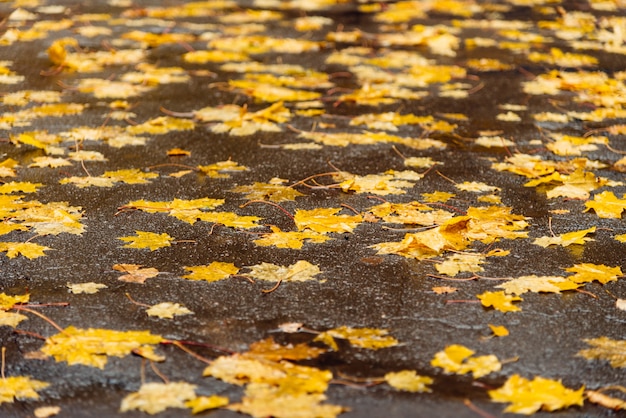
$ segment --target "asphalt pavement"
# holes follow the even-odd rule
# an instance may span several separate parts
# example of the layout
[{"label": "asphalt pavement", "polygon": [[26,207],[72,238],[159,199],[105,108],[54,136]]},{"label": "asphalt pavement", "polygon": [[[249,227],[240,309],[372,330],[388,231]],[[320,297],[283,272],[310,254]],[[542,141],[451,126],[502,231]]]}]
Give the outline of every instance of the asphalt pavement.
[{"label": "asphalt pavement", "polygon": [[[0,1],[0,234],[0,290],[5,296],[28,295],[28,300],[2,302],[1,312],[27,316],[20,323],[0,325],[3,380],[22,375],[48,384],[37,395],[0,393],[0,417],[141,417],[147,413],[133,409],[121,413],[123,400],[149,382],[184,382],[195,385],[195,396],[221,395],[237,406],[259,379],[243,368],[230,380],[202,372],[218,358],[244,356],[258,342],[270,338],[286,348],[300,343],[325,351],[310,358],[277,358],[333,374],[323,389],[303,392],[327,397],[321,404],[342,406],[341,417],[512,417],[488,395],[513,376],[557,380],[570,390],[591,390],[624,400],[624,352],[625,246],[621,210],[624,194],[626,39],[626,15],[620,1],[427,1],[401,2],[309,1]],[[154,350],[165,361],[137,351],[116,355],[94,347],[106,363],[99,368],[86,359],[51,356],[52,336],[69,336],[68,326],[83,330],[147,331],[162,338]],[[478,356],[494,355],[501,366],[479,377],[433,364],[436,355],[454,344],[467,347]],[[533,414],[538,417],[618,417],[622,412],[591,402],[588,392],[582,404]],[[432,379],[428,391],[413,392],[392,387],[383,377],[405,369]],[[511,309],[487,307],[479,298],[518,278],[527,278],[524,290],[505,290]],[[608,357],[586,358],[580,354],[601,336],[616,342],[613,366]],[[393,339],[389,346],[373,347],[340,331],[371,329]],[[149,307],[166,302],[188,309],[163,318],[146,314]],[[226,406],[199,414],[214,417],[243,416]],[[189,408],[166,408],[158,417],[192,416]],[[600,205],[609,192],[616,197],[607,216]],[[83,293],[71,285],[94,282],[96,293]],[[317,416],[297,413],[289,404],[277,416]],[[570,279],[585,266],[594,271],[586,279]],[[508,335],[496,336],[490,325],[505,327]],[[122,277],[133,270],[144,271],[146,277]],[[266,245],[280,231],[293,233]],[[77,338],[73,344],[84,349],[88,342]]]}]

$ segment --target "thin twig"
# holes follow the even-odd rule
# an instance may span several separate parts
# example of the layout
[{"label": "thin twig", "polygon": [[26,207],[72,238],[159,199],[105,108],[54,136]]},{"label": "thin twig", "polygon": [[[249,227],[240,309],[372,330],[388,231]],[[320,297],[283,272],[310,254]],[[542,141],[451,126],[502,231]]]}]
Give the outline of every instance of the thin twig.
[{"label": "thin twig", "polygon": [[295,219],[293,215],[281,206],[275,203],[268,201],[257,199],[259,200],[251,200],[242,205],[238,207],[243,208],[252,203],[262,203],[270,205],[275,207],[282,211],[284,213],[295,223]]},{"label": "thin twig", "polygon": [[181,343],[178,341],[173,341],[172,344],[176,347],[200,361],[206,364],[211,364],[211,360],[207,359],[204,357],[194,352],[186,347]]},{"label": "thin twig", "polygon": [[484,418],[496,418],[495,416],[481,409],[476,406],[468,399],[464,399],[464,405],[468,407],[471,410],[479,415]]},{"label": "thin twig", "polygon": [[162,379],[165,384],[166,384],[170,383],[169,379],[159,370],[154,362],[150,360],[150,365],[153,371],[158,377]]},{"label": "thin twig", "polygon": [[150,305],[138,302],[133,299],[128,292],[124,294],[130,301],[132,303],[138,306],[149,308],[152,306]]},{"label": "thin twig", "polygon": [[281,277],[273,287],[269,289],[265,289],[261,290],[262,293],[267,294],[273,292],[278,289],[283,280]]},{"label": "thin twig", "polygon": [[6,348],[4,345],[1,350],[1,376],[2,380],[5,380],[5,364],[6,352]]},{"label": "thin twig", "polygon": [[67,334],[65,330],[58,325],[58,324],[48,317],[38,312],[28,308],[19,305],[15,305],[11,308],[13,309],[28,312],[35,315],[39,317],[47,322],[60,332],[64,334]]}]

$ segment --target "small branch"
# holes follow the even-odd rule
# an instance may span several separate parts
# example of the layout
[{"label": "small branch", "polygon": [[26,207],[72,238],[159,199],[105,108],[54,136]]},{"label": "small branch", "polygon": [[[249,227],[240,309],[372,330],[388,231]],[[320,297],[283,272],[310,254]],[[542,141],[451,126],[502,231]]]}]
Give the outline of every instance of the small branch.
[{"label": "small branch", "polygon": [[4,345],[1,350],[1,376],[2,380],[5,380],[5,366],[6,352],[6,348]]},{"label": "small branch", "polygon": [[480,303],[480,300],[466,300],[458,299],[456,300],[450,299],[445,301],[446,304],[465,303]]},{"label": "small branch", "polygon": [[14,329],[14,333],[26,335],[39,339],[44,340],[48,339],[47,338],[38,333],[26,331],[24,330]]}]

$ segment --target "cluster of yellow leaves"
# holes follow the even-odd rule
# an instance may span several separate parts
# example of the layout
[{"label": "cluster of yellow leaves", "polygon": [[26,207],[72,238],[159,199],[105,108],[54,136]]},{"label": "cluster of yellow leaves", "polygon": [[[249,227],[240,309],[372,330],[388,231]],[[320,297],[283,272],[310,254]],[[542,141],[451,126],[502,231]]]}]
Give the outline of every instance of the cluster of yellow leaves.
[{"label": "cluster of yellow leaves", "polygon": [[335,339],[347,340],[350,345],[361,348],[376,350],[383,348],[396,346],[399,342],[393,337],[388,335],[388,331],[383,329],[361,328],[354,328],[344,326],[332,329],[320,333],[315,337],[315,341],[320,341],[329,346],[332,350],[337,351],[339,349]]},{"label": "cluster of yellow leaves", "polygon": [[[140,210],[149,213],[165,213],[179,220],[193,225],[196,221],[201,221],[221,224],[229,227],[246,229],[258,227],[257,223],[262,218],[255,216],[244,216],[238,215],[232,212],[216,212],[211,210],[220,206],[225,203],[225,199],[201,198],[189,200],[175,199],[171,201],[149,201],[143,200],[132,201],[121,207],[124,210]],[[213,172],[208,167],[207,172]]]},{"label": "cluster of yellow leaves", "polygon": [[[52,202],[45,204],[35,200],[23,201],[23,196],[9,194],[16,192],[22,192],[31,193],[37,190],[40,184],[18,182],[9,182],[0,186],[0,201],[1,205],[0,214],[0,235],[6,235],[16,231],[31,231],[41,236],[46,235],[57,235],[64,233],[79,235],[84,232],[84,225],[80,222],[82,218],[82,208],[71,206],[64,202]],[[9,258],[14,258],[20,254],[31,259],[45,255],[44,251],[51,249],[45,246],[30,242],[0,242],[0,251],[5,252]]]},{"label": "cluster of yellow leaves", "polygon": [[453,217],[428,230],[414,233],[407,233],[402,241],[381,243],[373,246],[381,254],[397,254],[409,258],[423,259],[434,257],[446,251],[461,251],[468,247],[474,240],[487,244],[494,242],[500,239],[510,239],[525,238],[528,233],[523,231],[528,225],[524,216],[511,214],[511,208],[493,206],[491,207],[473,207],[468,209],[466,215]]},{"label": "cluster of yellow leaves", "polygon": [[296,414],[303,417],[334,417],[344,411],[343,407],[324,403],[326,391],[333,373],[312,367],[296,365],[293,361],[316,358],[325,351],[302,344],[291,346],[280,346],[271,339],[254,344],[247,353],[218,357],[204,370],[203,375],[217,378],[236,385],[247,385],[241,403],[229,405],[229,409],[249,414],[255,417],[273,416],[280,417],[292,416]]}]

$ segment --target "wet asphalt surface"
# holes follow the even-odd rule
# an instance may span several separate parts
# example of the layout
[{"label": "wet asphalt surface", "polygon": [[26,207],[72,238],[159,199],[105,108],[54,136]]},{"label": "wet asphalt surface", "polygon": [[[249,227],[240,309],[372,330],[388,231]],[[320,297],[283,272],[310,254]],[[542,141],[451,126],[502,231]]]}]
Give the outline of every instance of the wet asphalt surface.
[{"label": "wet asphalt surface", "polygon": [[[465,114],[454,133],[433,132],[429,136],[447,143],[445,149],[414,150],[397,146],[405,156],[429,157],[441,163],[404,194],[383,196],[394,203],[421,200],[421,194],[447,190],[458,195],[446,204],[462,209],[478,205],[477,194],[458,192],[450,181],[481,181],[500,188],[501,204],[529,218],[529,239],[501,240],[493,245],[512,253],[487,262],[481,275],[488,277],[516,277],[526,275],[562,275],[562,269],[581,262],[626,267],[624,245],[611,237],[625,229],[620,219],[600,219],[592,213],[583,213],[584,201],[547,197],[540,189],[524,187],[525,177],[491,169],[492,161],[504,161],[511,149],[482,147],[471,142],[485,130],[502,131],[502,136],[514,140],[516,149],[534,152],[548,160],[564,160],[532,142],[548,131],[582,135],[587,128],[619,123],[619,119],[593,125],[574,120],[567,124],[536,123],[529,114],[556,109],[546,96],[524,94],[521,83],[559,66],[530,62],[523,55],[501,50],[459,47],[454,57],[434,54],[423,46],[403,47],[446,65],[460,65],[486,54],[513,66],[510,70],[478,72],[460,82],[482,87],[462,99],[439,97],[436,83],[421,89],[429,93],[422,99],[372,106],[336,102],[337,94],[359,88],[359,81],[346,66],[325,63],[330,53],[354,46],[382,48],[368,38],[357,42],[329,42],[321,50],[296,54],[270,52],[252,56],[260,62],[297,64],[326,73],[348,73],[334,79],[336,91],[323,90],[325,117],[295,117],[280,131],[238,137],[210,132],[210,124],[197,123],[195,129],[151,136],[145,145],[114,148],[101,141],[84,141],[82,149],[101,152],[109,161],[84,163],[90,174],[134,167],[161,175],[149,184],[78,188],[58,181],[86,173],[80,163],[58,168],[28,168],[34,157],[45,155],[41,149],[2,141],[0,153],[20,162],[15,181],[41,182],[46,186],[24,198],[43,202],[64,201],[83,208],[85,233],[38,237],[35,242],[53,249],[37,259],[0,257],[0,289],[7,294],[30,293],[30,302],[47,303],[69,302],[68,306],[40,310],[63,327],[149,330],[166,338],[207,343],[243,352],[251,343],[272,336],[282,344],[311,341],[311,335],[274,332],[282,322],[299,322],[316,331],[345,326],[387,329],[402,345],[375,351],[345,345],[306,364],[331,370],[336,376],[379,377],[390,371],[409,369],[434,378],[432,393],[413,394],[395,391],[384,385],[365,388],[331,384],[327,402],[351,408],[344,417],[479,417],[462,402],[466,399],[493,416],[502,416],[503,405],[490,402],[485,388],[498,387],[512,374],[561,379],[566,386],[595,388],[624,384],[624,372],[603,361],[589,361],[575,355],[586,346],[582,339],[603,336],[623,340],[626,314],[615,308],[615,297],[626,297],[624,281],[585,286],[590,293],[524,294],[521,312],[501,313],[471,302],[450,303],[446,300],[476,300],[475,295],[494,288],[493,280],[450,281],[434,278],[433,262],[375,253],[372,244],[401,240],[406,232],[383,229],[380,223],[362,223],[352,233],[336,234],[324,244],[307,244],[300,250],[256,246],[252,241],[263,228],[242,230],[201,222],[191,225],[167,216],[139,211],[118,212],[118,208],[133,200],[165,201],[206,197],[226,199],[220,210],[263,217],[262,224],[293,230],[292,220],[271,205],[251,204],[232,188],[278,177],[294,182],[335,168],[361,175],[406,169],[391,144],[328,146],[312,150],[290,150],[266,146],[304,141],[297,130],[325,129],[329,132],[362,132],[362,127],[348,126],[350,117],[364,113],[390,111],[420,115]],[[7,349],[6,375],[27,375],[51,383],[39,399],[0,405],[1,417],[30,417],[38,406],[59,405],[62,417],[146,416],[140,412],[118,413],[121,399],[141,385],[139,358],[110,358],[105,370],[25,357],[43,344],[37,337],[0,327],[0,340]],[[192,76],[188,82],[163,85],[130,100],[137,124],[163,114],[161,108],[180,113],[233,102],[257,110],[269,105],[218,85],[244,75],[220,70],[220,63],[188,64],[180,58],[189,48],[204,49],[206,40],[151,46],[146,60],[161,67],[180,66],[190,73],[209,69],[211,77]],[[113,23],[111,35],[89,38],[75,35],[70,29],[56,31],[41,39],[0,46],[0,60],[12,60],[11,70],[25,77],[19,84],[0,86],[5,93],[29,89],[59,91],[84,77],[115,78],[133,67],[111,66],[91,76],[65,71],[41,76],[53,68],[45,51],[56,38],[76,36],[84,50],[97,50],[131,29]],[[321,267],[323,281],[281,284],[273,293],[262,293],[269,285],[235,277],[212,283],[182,280],[186,267],[222,261],[245,267],[265,262],[287,266],[303,259]],[[321,31],[295,32],[288,23],[305,12],[285,9],[283,19],[266,23],[265,35],[323,40],[325,31],[358,29],[371,34],[382,30],[371,14],[358,12],[352,3],[307,13],[331,18],[333,23]],[[482,354],[494,354],[501,359],[519,358],[476,382],[469,376],[448,375],[429,364],[434,354],[450,344],[463,344]],[[107,100],[66,88],[62,101],[90,104],[80,115],[37,119],[29,126],[0,130],[1,139],[23,132],[43,129],[57,133],[75,126],[102,126],[109,111]],[[158,349],[168,358],[158,369],[172,381],[184,380],[198,385],[198,393],[223,395],[237,401],[243,389],[200,374],[204,364],[169,345]],[[345,205],[364,212],[374,204],[368,195],[299,187],[304,196],[280,204],[288,211]],[[101,2],[66,2],[63,12],[47,14],[25,6],[38,17],[23,24],[25,29],[36,21],[96,13],[118,14],[143,7],[174,6],[181,2],[134,2],[120,8]],[[218,179],[195,173],[178,178],[167,176],[179,169],[166,164],[204,165],[230,159],[250,169]],[[124,248],[118,238],[138,230],[167,233],[180,242],[154,251]],[[589,228],[598,227],[591,243],[546,249],[532,244],[532,238]],[[127,299],[127,293],[140,303],[179,302],[195,313],[169,320],[152,318]],[[121,262],[157,268],[161,273],[144,284],[122,283],[112,266]],[[600,51],[583,51],[600,59],[595,69],[611,73],[626,69],[625,55]],[[608,417],[621,414],[586,402],[584,407],[535,416]],[[511,6],[499,18],[530,22],[557,18],[523,6]],[[173,32],[199,34],[199,30],[186,29],[180,22],[215,23],[237,7],[210,17],[177,17],[163,20],[176,23]],[[527,104],[521,121],[513,123],[495,119],[501,103]],[[91,281],[109,286],[95,295],[71,295],[66,284]],[[49,324],[33,316],[17,329],[46,336],[57,333]],[[582,156],[611,165],[622,156],[602,147]],[[619,15],[624,11],[600,12],[581,1],[561,4],[566,11],[579,10],[600,16]],[[434,11],[415,23],[448,25],[456,17]],[[462,37],[495,37],[493,29],[463,29]],[[489,323],[507,326],[510,336],[490,339]],[[396,135],[418,137],[424,130],[411,125],[400,127]],[[593,172],[619,182],[624,175],[610,167]],[[433,286],[457,286],[456,294],[434,295]],[[0,21],[14,11],[11,1],[0,3]],[[170,408],[158,417],[189,416],[189,411]],[[556,98],[563,107],[577,108],[566,93]],[[187,157],[167,157],[173,147],[191,152]],[[25,241],[33,235],[14,231],[10,241]],[[219,410],[201,416],[234,417],[234,412]],[[140,30],[162,33],[163,27],[146,23]],[[613,148],[625,148],[622,136],[611,136]],[[531,48],[567,47],[564,40]],[[212,359],[221,353],[198,348],[201,355]],[[495,15],[482,12],[473,17],[493,21]],[[0,33],[18,22],[5,20]],[[482,252],[487,246],[476,242],[471,248]],[[554,209],[570,209],[569,214],[552,214]],[[148,368],[147,380],[160,380]],[[60,145],[69,151],[75,144],[67,142]],[[253,3],[239,2],[241,7],[254,7]],[[0,112],[15,111],[5,104]],[[109,121],[126,127],[126,121]],[[611,190],[626,192],[620,185]]]}]

